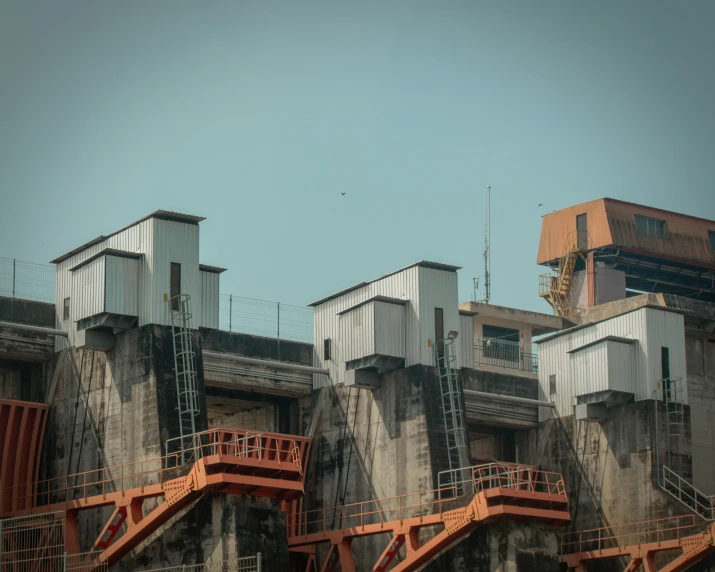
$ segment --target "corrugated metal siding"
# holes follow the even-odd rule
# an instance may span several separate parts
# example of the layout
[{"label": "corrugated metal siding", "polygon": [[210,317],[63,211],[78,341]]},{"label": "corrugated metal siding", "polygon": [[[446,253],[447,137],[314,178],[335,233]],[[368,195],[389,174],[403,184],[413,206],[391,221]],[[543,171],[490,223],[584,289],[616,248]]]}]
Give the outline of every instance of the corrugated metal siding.
[{"label": "corrugated metal siding", "polygon": [[[105,294],[105,257],[100,257],[71,273],[70,308],[70,317],[72,322],[104,312]],[[59,310],[62,311],[62,305]]]},{"label": "corrugated metal siding", "polygon": [[141,260],[112,256],[105,256],[105,274],[106,278],[105,287],[105,312],[129,316],[139,316],[139,300],[138,296],[139,282],[138,277]]},{"label": "corrugated metal siding", "polygon": [[64,298],[72,294],[72,273],[68,270],[107,248],[144,254],[137,263],[137,298],[139,326],[151,323],[167,325],[171,323],[168,303],[164,301],[164,294],[170,292],[170,263],[175,262],[182,264],[182,292],[191,296],[193,317],[192,326],[197,327],[203,323],[203,306],[201,298],[202,291],[199,267],[199,225],[149,219],[116,234],[57,264],[57,286],[56,319],[58,328],[68,331],[70,339],[56,337],[56,349],[62,349],[74,343],[76,324],[71,320],[62,320],[62,306]]},{"label": "corrugated metal siding", "polygon": [[218,329],[219,325],[219,292],[220,274],[209,272],[200,272],[201,283],[202,323],[198,324],[203,327]]},{"label": "corrugated metal siding", "polygon": [[145,299],[147,306],[144,310],[144,323],[171,325],[170,305],[164,301],[164,294],[170,294],[170,270],[172,262],[181,264],[181,293],[189,295],[191,299],[192,327],[197,328],[202,322],[201,286],[199,266],[199,229],[198,225],[160,220],[154,221],[154,236],[152,273],[153,277],[150,283],[149,295]]},{"label": "corrugated metal siding", "polygon": [[459,316],[460,326],[460,333],[458,338],[459,344],[461,347],[461,354],[462,360],[459,367],[474,368],[475,366],[475,360],[474,347],[475,343],[474,330],[474,317],[460,314]]},{"label": "corrugated metal siding", "polygon": [[71,295],[72,285],[72,274],[69,269],[107,248],[117,249],[132,252],[143,253],[144,257],[139,262],[139,308],[140,326],[144,323],[142,319],[144,300],[148,294],[147,287],[151,272],[153,256],[153,229],[154,219],[149,219],[124,231],[88,248],[72,257],[57,264],[57,279],[56,283],[57,295],[56,308],[57,328],[68,331],[68,339],[56,337],[56,350],[63,349],[74,344],[74,339],[76,327],[72,320],[62,321],[62,305],[64,298]]},{"label": "corrugated metal siding", "polygon": [[339,316],[340,328],[339,340],[337,344],[331,340],[331,361],[339,361],[346,362],[375,354],[375,310],[374,303],[369,303]]},{"label": "corrugated metal siding", "polygon": [[406,339],[405,324],[405,307],[400,305],[381,302],[373,302],[374,309],[375,353],[381,355],[405,358],[405,343]]},{"label": "corrugated metal siding", "polygon": [[632,345],[620,343],[613,341],[606,342],[608,366],[608,377],[609,389],[633,393],[635,395],[638,390],[638,385],[636,380],[634,364],[635,364],[635,355],[638,351],[638,343]]},{"label": "corrugated metal siding", "polygon": [[[315,386],[320,387],[332,383],[343,383],[344,365],[345,360],[341,358],[342,352],[340,336],[340,322],[338,313],[377,295],[382,295],[409,301],[404,307],[406,326],[406,366],[420,363],[419,359],[421,346],[418,313],[419,313],[419,280],[418,267],[411,267],[400,273],[391,275],[328,301],[314,308],[314,343],[317,355],[318,367],[330,370],[330,380],[325,376],[315,376]],[[323,341],[328,338],[332,339],[331,350],[331,360],[324,360],[323,349]]]},{"label": "corrugated metal siding", "polygon": [[[576,371],[572,371],[571,356],[568,351],[610,335],[638,340],[631,348],[631,371],[632,381],[629,385],[637,401],[659,397],[658,382],[661,378],[660,363],[660,346],[670,347],[671,377],[683,377],[685,388],[685,360],[683,319],[681,315],[650,308],[643,308],[555,338],[539,344],[539,375],[540,399],[549,400],[549,375],[556,375],[557,393],[554,400],[559,416],[573,415],[573,397],[588,393],[588,377]],[[540,410],[540,419],[548,418],[548,411]],[[683,396],[687,404],[687,392]],[[622,356],[613,359],[627,359]],[[598,366],[594,363],[588,367]]]},{"label": "corrugated metal siding", "polygon": [[[317,354],[318,367],[326,368],[331,372],[330,380],[325,376],[315,376],[315,386],[320,387],[331,383],[338,384],[344,382],[345,360],[345,349],[342,344],[338,313],[377,295],[381,295],[408,301],[404,307],[405,333],[405,367],[417,364],[434,365],[433,348],[428,345],[428,340],[434,341],[434,307],[441,307],[444,311],[445,335],[450,330],[460,330],[458,309],[457,276],[455,272],[442,271],[414,266],[396,274],[388,276],[325,302],[314,308],[314,342]],[[332,339],[331,350],[331,360],[324,360],[323,341],[328,338]],[[457,347],[458,363],[461,363],[461,348]]]},{"label": "corrugated metal siding", "polygon": [[[460,324],[458,302],[458,287],[457,274],[453,272],[447,272],[419,267],[419,279],[421,344],[420,363],[427,365],[435,365],[434,346],[430,347],[427,340],[435,341],[435,308],[443,308],[444,332],[445,338],[450,330],[460,331]],[[458,365],[463,363],[461,343],[455,344]]]}]

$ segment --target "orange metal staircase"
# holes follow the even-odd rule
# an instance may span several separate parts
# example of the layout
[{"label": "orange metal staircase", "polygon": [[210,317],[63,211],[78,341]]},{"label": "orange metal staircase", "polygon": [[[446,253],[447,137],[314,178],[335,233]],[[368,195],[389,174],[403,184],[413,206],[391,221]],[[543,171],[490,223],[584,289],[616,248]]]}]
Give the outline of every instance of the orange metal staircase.
[{"label": "orange metal staircase", "polygon": [[587,232],[579,230],[568,234],[558,269],[555,274],[551,273],[540,275],[539,280],[539,295],[544,298],[552,307],[557,315],[563,317],[571,317],[574,313],[570,297],[570,291],[573,279],[573,274],[579,258],[586,262],[586,252],[591,242]]},{"label": "orange metal staircase", "polygon": [[[303,460],[307,457],[311,442],[310,438],[270,433],[259,433],[236,429],[215,428],[191,436],[191,441],[182,450],[167,456],[34,483],[32,487],[14,485],[7,491],[3,491],[0,516],[18,516],[61,511],[66,512],[65,535],[65,549],[68,554],[78,554],[80,550],[77,516],[80,511],[114,505],[114,511],[91,548],[96,551],[96,564],[115,563],[181,510],[205,493],[247,494],[285,500],[294,499],[303,494]],[[145,501],[152,498],[159,500],[154,506],[145,506]]]},{"label": "orange metal staircase", "polygon": [[[403,545],[407,545],[406,558],[390,569],[395,572],[414,570],[436,557],[479,526],[501,519],[521,520],[528,519],[561,524],[569,521],[568,502],[561,474],[547,473],[534,468],[502,463],[495,463],[457,470],[465,477],[451,480],[452,485],[441,489],[297,513],[287,514],[289,549],[294,552],[311,553],[306,570],[316,569],[315,545],[329,541],[330,547],[320,570],[324,572],[336,570],[339,564],[342,572],[354,572],[355,566],[351,546],[352,540],[358,537],[390,533],[391,539],[372,569],[376,571],[385,571],[394,561]],[[419,531],[425,527],[442,527],[441,531],[422,545],[419,540]]]},{"label": "orange metal staircase", "polygon": [[[583,572],[587,571],[587,563],[594,560],[624,557],[629,561],[623,572],[634,572],[642,566],[646,572],[678,572],[686,570],[699,561],[711,554],[715,553],[715,523],[705,522],[696,515],[688,515],[611,527],[565,533],[561,537],[560,545],[561,553],[561,561],[567,564],[569,568]],[[671,559],[663,558],[666,562],[656,562],[657,554],[671,551]]]}]

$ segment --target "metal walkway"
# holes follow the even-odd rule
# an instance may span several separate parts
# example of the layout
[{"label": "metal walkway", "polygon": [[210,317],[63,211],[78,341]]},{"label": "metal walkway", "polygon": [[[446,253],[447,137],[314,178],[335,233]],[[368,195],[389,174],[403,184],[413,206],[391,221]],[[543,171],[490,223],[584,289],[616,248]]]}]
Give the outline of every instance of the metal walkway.
[{"label": "metal walkway", "polygon": [[[355,572],[355,564],[351,547],[352,540],[358,537],[381,534],[391,534],[390,539],[384,551],[372,569],[381,572],[389,568],[403,545],[407,544],[407,554],[404,560],[389,569],[394,572],[415,570],[439,555],[480,525],[503,519],[529,519],[558,524],[569,522],[568,500],[561,474],[540,471],[534,467],[522,466],[505,463],[494,463],[449,471],[456,474],[443,480],[453,483],[446,488],[286,515],[289,539],[289,549],[293,552],[310,554],[306,570],[316,570],[315,545],[325,542],[331,543],[328,554],[320,569],[324,572],[335,571],[339,565],[342,572]],[[420,530],[424,527],[442,526],[442,530],[425,543],[420,545]],[[468,481],[460,481],[458,475],[468,475]],[[331,529],[336,519],[340,528]]]},{"label": "metal walkway", "polygon": [[[633,572],[639,569],[642,565],[646,572],[679,572],[687,569],[709,555],[715,553],[715,523],[705,523],[696,515],[662,519],[563,534],[560,541],[561,561],[567,564],[569,568],[585,572],[587,563],[594,560],[624,557],[629,561],[623,572]],[[666,563],[656,560],[659,553],[671,552],[670,562],[666,556],[661,557]]]},{"label": "metal walkway", "polygon": [[[32,487],[14,486],[3,492],[0,516],[21,516],[61,511],[65,513],[65,551],[72,556],[81,553],[77,518],[80,511],[114,505],[114,511],[92,546],[94,557],[93,568],[114,564],[182,509],[206,492],[260,496],[283,500],[295,499],[303,494],[303,459],[307,457],[311,442],[310,438],[270,433],[259,433],[236,429],[215,428],[192,436],[187,447],[163,457],[37,482]],[[164,500],[144,513],[144,501],[151,498]]]}]

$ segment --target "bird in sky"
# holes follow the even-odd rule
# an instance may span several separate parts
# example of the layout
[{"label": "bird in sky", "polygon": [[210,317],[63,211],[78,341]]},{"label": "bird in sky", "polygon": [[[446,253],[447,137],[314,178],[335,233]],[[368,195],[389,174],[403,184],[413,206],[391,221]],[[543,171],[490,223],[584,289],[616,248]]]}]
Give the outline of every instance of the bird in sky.
[{"label": "bird in sky", "polygon": [[345,192],[341,192],[341,195],[345,196],[343,195],[347,194]]},{"label": "bird in sky", "polygon": [[537,208],[542,206],[543,204],[544,203],[540,203]]}]

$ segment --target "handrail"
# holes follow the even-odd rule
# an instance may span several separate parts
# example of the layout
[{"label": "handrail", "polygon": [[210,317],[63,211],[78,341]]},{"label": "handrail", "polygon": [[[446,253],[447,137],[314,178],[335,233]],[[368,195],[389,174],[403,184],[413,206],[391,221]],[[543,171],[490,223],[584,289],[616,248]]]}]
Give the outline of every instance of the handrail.
[{"label": "handrail", "polygon": [[579,553],[623,548],[630,545],[635,545],[679,539],[692,534],[694,529],[702,525],[702,521],[698,520],[695,515],[686,515],[655,520],[624,524],[587,530],[563,533],[559,537],[560,554]]},{"label": "handrail", "polygon": [[[440,475],[450,473],[455,474],[461,472],[470,476],[462,482],[454,481],[435,489],[335,506],[309,510],[287,516],[289,537],[306,535],[310,526],[310,533],[324,533],[332,529],[337,521],[339,528],[360,527],[409,518],[424,517],[434,514],[439,514],[452,507],[456,499],[491,489],[520,491],[526,493],[542,492],[550,496],[565,495],[565,486],[561,474],[541,471],[535,467],[508,463],[490,463],[448,471],[442,471]],[[469,482],[471,486],[458,487],[458,485]]]},{"label": "handrail", "polygon": [[[665,465],[663,465],[663,478],[661,487],[669,494],[678,500],[703,519],[707,521],[711,521],[715,520],[715,495],[706,495],[695,488],[692,484]],[[670,484],[673,488],[666,487]]]},{"label": "handrail", "polygon": [[[15,506],[41,506],[78,500],[86,501],[92,496],[102,496],[131,489],[163,484],[165,480],[175,478],[175,471],[192,464],[207,453],[258,459],[260,463],[268,460],[286,464],[286,470],[295,465],[295,472],[302,476],[302,464],[299,442],[308,442],[310,438],[272,433],[256,433],[239,429],[213,428],[182,438],[189,441],[191,445],[163,456],[121,464],[23,484],[16,484],[3,488],[0,494],[0,515],[13,513]],[[30,503],[24,504],[19,501],[28,499]]]}]

